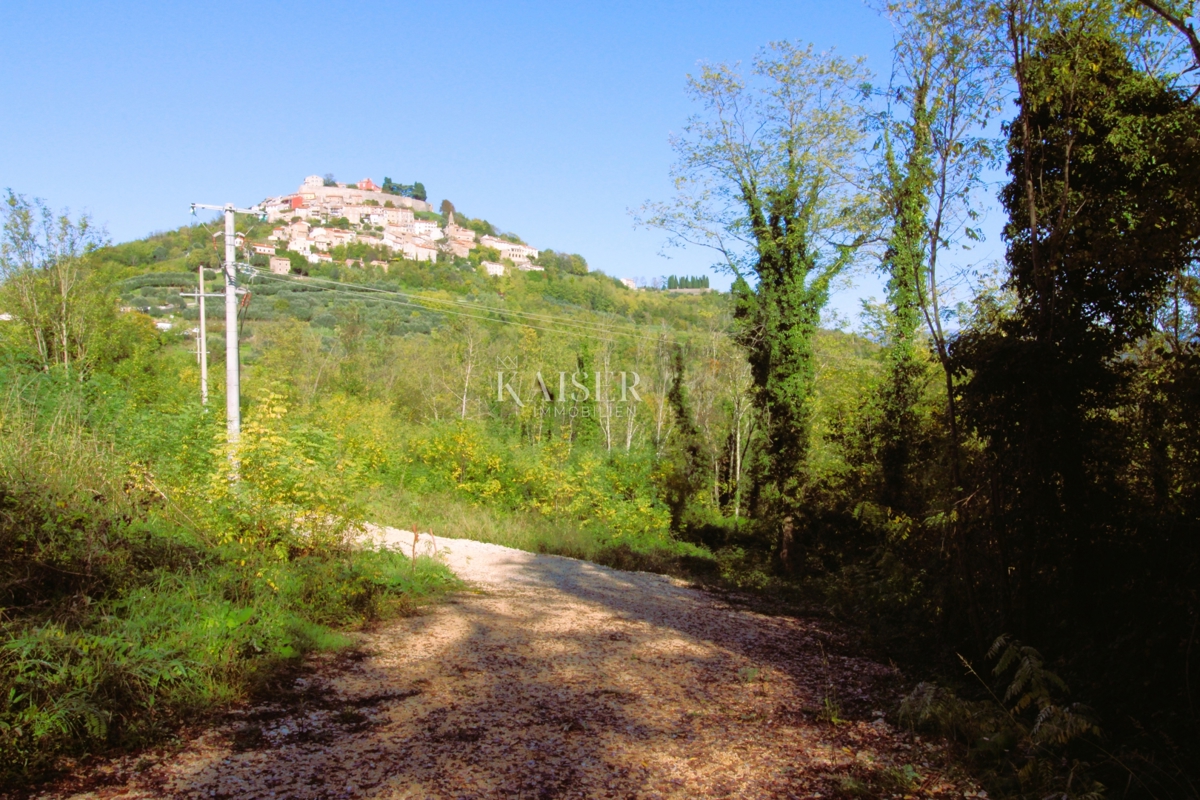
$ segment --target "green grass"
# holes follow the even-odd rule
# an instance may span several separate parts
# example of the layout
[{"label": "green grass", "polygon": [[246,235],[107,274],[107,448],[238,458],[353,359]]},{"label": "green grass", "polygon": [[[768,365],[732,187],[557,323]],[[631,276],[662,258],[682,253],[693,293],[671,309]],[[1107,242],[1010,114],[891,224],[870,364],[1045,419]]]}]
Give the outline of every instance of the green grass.
[{"label": "green grass", "polygon": [[[354,641],[339,630],[402,611],[455,585],[443,566],[426,558],[413,563],[399,553],[365,551],[337,559],[312,557],[281,565],[221,556],[188,571],[151,570],[142,584],[97,603],[80,598],[75,605],[5,623],[0,651],[0,684],[6,691],[0,702],[0,779],[19,782],[48,774],[60,756],[91,753],[151,743],[184,719],[241,700],[272,672],[310,651],[343,649]],[[273,572],[278,591],[257,577],[264,568]]]},{"label": "green grass", "polygon": [[424,557],[415,562],[396,552],[333,546],[278,550],[219,528],[219,515],[204,516],[179,493],[150,486],[115,447],[83,425],[71,403],[46,399],[33,406],[11,395],[0,407],[0,786],[18,786],[52,776],[65,760],[153,743],[182,723],[248,697],[259,684],[310,651],[343,649],[354,642],[345,632],[432,600],[458,585],[444,565]]},{"label": "green grass", "polygon": [[410,530],[415,526],[421,531],[449,538],[461,538],[501,545],[531,552],[559,555],[586,560],[621,569],[656,572],[684,577],[698,577],[714,574],[718,566],[712,554],[705,548],[665,536],[644,535],[614,537],[602,524],[552,518],[536,512],[516,511],[477,504],[449,493],[416,494],[403,489],[375,488],[369,494],[364,504],[368,518],[374,523]]}]

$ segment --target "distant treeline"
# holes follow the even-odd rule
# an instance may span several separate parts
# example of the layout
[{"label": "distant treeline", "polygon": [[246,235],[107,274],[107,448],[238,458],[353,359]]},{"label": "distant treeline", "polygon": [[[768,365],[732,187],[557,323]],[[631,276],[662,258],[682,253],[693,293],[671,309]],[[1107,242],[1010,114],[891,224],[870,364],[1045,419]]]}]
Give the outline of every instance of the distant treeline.
[{"label": "distant treeline", "polygon": [[709,288],[709,276],[679,276],[671,275],[666,278],[666,289],[705,289]]},{"label": "distant treeline", "polygon": [[417,181],[410,185],[394,183],[389,177],[385,177],[381,188],[384,193],[413,198],[419,200],[425,201],[427,198],[427,193],[423,183]]}]

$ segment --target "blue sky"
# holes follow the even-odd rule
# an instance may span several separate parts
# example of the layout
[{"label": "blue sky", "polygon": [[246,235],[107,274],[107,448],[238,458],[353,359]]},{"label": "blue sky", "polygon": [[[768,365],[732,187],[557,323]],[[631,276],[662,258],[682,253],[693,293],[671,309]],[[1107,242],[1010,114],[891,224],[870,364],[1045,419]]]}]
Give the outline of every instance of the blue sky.
[{"label": "blue sky", "polygon": [[[189,202],[249,204],[296,188],[305,175],[333,172],[340,180],[422,180],[435,203],[448,197],[463,211],[520,234],[535,246],[582,253],[592,266],[621,277],[703,273],[712,259],[703,252],[673,252],[670,260],[660,257],[662,234],[634,229],[627,209],[670,195],[668,138],[693,110],[683,93],[685,77],[701,61],[747,61],[766,41],[788,38],[865,56],[877,74],[889,70],[890,25],[858,0],[817,2],[401,3],[212,2],[90,3],[7,0],[0,7],[0,34],[4,43],[0,104],[7,112],[0,128],[0,186],[44,198],[54,206],[89,211],[118,242],[187,223]],[[878,281],[867,276],[838,296],[836,307],[852,316],[860,294],[878,294]]]}]

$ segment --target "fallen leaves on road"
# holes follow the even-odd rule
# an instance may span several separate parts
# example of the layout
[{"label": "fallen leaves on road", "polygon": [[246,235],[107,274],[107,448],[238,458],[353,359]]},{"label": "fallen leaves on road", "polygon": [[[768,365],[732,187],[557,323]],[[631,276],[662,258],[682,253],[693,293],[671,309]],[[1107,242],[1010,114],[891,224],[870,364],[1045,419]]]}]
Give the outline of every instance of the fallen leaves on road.
[{"label": "fallen leaves on road", "polygon": [[[816,622],[755,614],[658,576],[619,572],[568,559],[505,554],[506,578],[363,635],[358,657],[312,658],[303,674],[287,676],[270,701],[237,711],[174,754],[120,759],[96,768],[92,790],[77,797],[116,798],[673,798],[962,797],[979,792],[954,771],[944,747],[891,726],[881,710],[895,706],[898,678],[889,667],[840,654],[838,637]],[[504,572],[484,564],[490,556],[470,542],[439,540],[443,548],[475,561],[451,564],[472,579]]]}]

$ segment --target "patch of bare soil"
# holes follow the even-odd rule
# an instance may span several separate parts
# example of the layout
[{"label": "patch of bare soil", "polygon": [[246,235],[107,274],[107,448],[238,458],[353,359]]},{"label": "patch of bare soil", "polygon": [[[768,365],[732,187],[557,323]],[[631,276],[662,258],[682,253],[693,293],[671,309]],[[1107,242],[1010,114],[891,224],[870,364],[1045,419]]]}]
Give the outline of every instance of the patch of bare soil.
[{"label": "patch of bare soil", "polygon": [[[145,754],[95,767],[91,792],[51,792],[45,798],[624,798],[986,797],[954,770],[945,747],[893,727],[883,717],[899,696],[899,677],[890,667],[845,655],[837,633],[817,622],[754,614],[660,576],[615,571],[587,563],[466,541],[420,538],[420,548],[433,548],[474,588],[443,604],[363,635],[361,658],[314,658],[304,674],[289,676],[266,701],[234,712],[221,724],[162,757]],[[380,528],[379,539],[410,552],[411,535]]]}]

